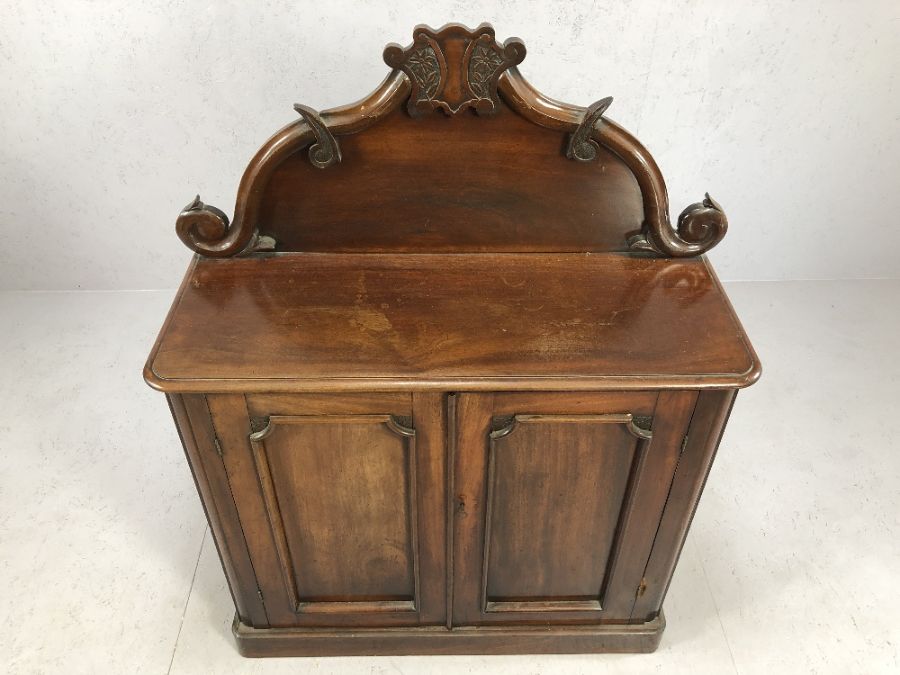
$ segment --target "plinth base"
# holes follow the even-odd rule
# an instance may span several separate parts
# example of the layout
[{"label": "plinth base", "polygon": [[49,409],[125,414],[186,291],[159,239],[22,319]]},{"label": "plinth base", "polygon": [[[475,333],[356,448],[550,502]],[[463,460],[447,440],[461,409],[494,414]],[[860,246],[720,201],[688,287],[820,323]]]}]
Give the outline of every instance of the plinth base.
[{"label": "plinth base", "polygon": [[273,628],[257,629],[245,625],[235,616],[233,631],[240,653],[248,657],[380,655],[592,653],[645,653],[654,651],[658,646],[666,623],[661,612],[655,620],[642,624],[614,624],[579,626],[479,626],[447,628],[437,626],[359,629],[309,628]]}]

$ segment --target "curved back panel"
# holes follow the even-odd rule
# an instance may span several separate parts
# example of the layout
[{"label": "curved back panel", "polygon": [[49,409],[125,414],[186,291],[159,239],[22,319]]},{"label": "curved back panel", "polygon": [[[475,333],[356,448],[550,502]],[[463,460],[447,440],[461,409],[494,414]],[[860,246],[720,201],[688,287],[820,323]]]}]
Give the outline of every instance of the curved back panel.
[{"label": "curved back panel", "polygon": [[203,204],[198,197],[182,211],[176,223],[177,234],[189,247],[203,256],[220,257],[267,252],[468,252],[629,251],[666,256],[692,256],[705,252],[723,238],[728,224],[722,209],[709,196],[683,210],[675,229],[669,221],[667,192],[660,170],[646,149],[631,134],[603,115],[613,99],[604,98],[584,109],[547,98],[528,85],[515,66],[525,58],[525,46],[515,37],[498,44],[488,23],[473,30],[452,23],[437,31],[419,25],[409,46],[387,45],[383,58],[393,69],[377,90],[357,103],[320,113],[300,104],[294,106],[301,118],[276,133],[251,160],[240,183],[233,222],[219,209]]},{"label": "curved back panel", "polygon": [[325,170],[317,169],[302,151],[288,156],[275,170],[263,190],[258,226],[260,233],[273,237],[278,251],[418,252],[487,251],[571,251],[626,250],[626,232],[639,230],[643,216],[641,190],[632,172],[618,157],[603,148],[597,162],[581,163],[565,158],[566,134],[536,126],[502,104],[496,115],[484,118],[468,111],[451,117],[435,112],[413,120],[404,108],[395,109],[387,118],[360,133],[337,138],[343,159]]}]

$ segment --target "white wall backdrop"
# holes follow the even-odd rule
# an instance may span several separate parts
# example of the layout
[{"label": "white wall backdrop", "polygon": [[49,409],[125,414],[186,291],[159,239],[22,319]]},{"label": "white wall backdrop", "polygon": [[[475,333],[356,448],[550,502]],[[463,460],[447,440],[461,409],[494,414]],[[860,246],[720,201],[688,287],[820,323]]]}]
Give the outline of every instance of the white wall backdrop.
[{"label": "white wall backdrop", "polygon": [[674,215],[707,190],[725,206],[732,229],[711,256],[725,279],[897,277],[900,244],[900,38],[900,3],[896,0],[733,0],[658,0],[415,2],[409,0],[304,2],[271,0],[250,2],[55,0],[30,3],[5,1],[0,6],[0,289],[122,289],[174,287],[190,254],[174,236],[174,217],[196,192],[231,215],[240,174],[253,153],[271,133],[295,118],[294,101],[322,109],[355,100],[373,89],[387,72],[380,55],[386,42],[408,43],[414,24],[493,22],[499,38],[521,36],[530,52],[520,69],[542,92],[583,106],[607,94],[616,98],[609,115],[635,133],[652,151],[668,180]]}]

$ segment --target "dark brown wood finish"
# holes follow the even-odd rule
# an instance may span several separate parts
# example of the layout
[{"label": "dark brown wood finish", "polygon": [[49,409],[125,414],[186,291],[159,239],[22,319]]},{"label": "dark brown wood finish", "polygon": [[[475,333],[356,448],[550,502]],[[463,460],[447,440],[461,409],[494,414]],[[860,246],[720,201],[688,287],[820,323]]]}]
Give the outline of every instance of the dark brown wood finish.
[{"label": "dark brown wood finish", "polygon": [[218,447],[205,398],[199,395],[172,395],[167,397],[183,444],[219,555],[240,620],[246,625],[258,628],[268,627],[269,623],[257,586],[255,574],[224,466],[217,452]]},{"label": "dark brown wood finish", "polygon": [[405,611],[415,612],[419,586],[416,537],[416,461],[415,430],[397,423],[391,415],[294,415],[268,417],[264,428],[250,436],[267,512],[268,525],[272,529],[287,593],[298,613]]},{"label": "dark brown wood finish", "polygon": [[635,425],[632,413],[612,413],[589,415],[517,415],[493,420],[502,426],[491,431],[487,461],[482,592],[480,600],[484,613],[602,611],[600,595],[626,493],[633,470],[645,452],[650,433]]},{"label": "dark brown wood finish", "polygon": [[632,613],[632,619],[638,621],[650,620],[659,613],[690,525],[708,476],[728,418],[736,397],[736,390],[701,392],[685,437],[674,478],[656,537],[653,553],[648,561],[644,576],[643,592],[637,597]]},{"label": "dark brown wood finish", "polygon": [[383,54],[385,62],[393,68],[401,70],[408,76],[412,89],[407,106],[408,113],[414,118],[435,110],[439,110],[451,116],[470,108],[480,115],[491,115],[497,112],[500,104],[497,93],[497,82],[505,70],[521,62],[525,56],[525,46],[518,38],[511,38],[500,44],[496,42],[494,29],[490,24],[484,23],[472,31],[459,24],[448,24],[436,32],[426,26],[419,26],[415,29],[413,43],[405,49],[393,43],[386,47]]},{"label": "dark brown wood finish", "polygon": [[705,259],[665,260],[614,254],[496,254],[470,255],[295,254],[225,261],[197,260],[148,365],[146,380],[164,391],[191,392],[236,391],[411,390],[581,389],[742,387],[754,382],[760,365]]},{"label": "dark brown wood finish", "polygon": [[497,41],[492,27],[449,25],[437,30],[419,25],[409,46],[389,45],[383,55],[392,70],[377,90],[356,104],[321,112],[296,103],[297,119],[272,137],[249,163],[238,191],[234,220],[196,198],[179,215],[175,229],[195,255],[144,369],[145,381],[166,392],[236,607],[234,636],[246,656],[653,651],[665,625],[661,606],[737,390],[757,380],[761,366],[713,270],[701,254],[722,239],[728,226],[723,211],[708,195],[670,225],[665,182],[648,151],[607,115],[610,96],[584,108],[553,101],[531,87],[515,67],[526,57],[522,40]]},{"label": "dark brown wood finish", "polygon": [[418,484],[416,510],[418,521],[418,555],[421,583],[418,591],[420,599],[418,610],[421,625],[446,625],[448,614],[448,597],[447,590],[449,533],[445,526],[447,521],[447,463],[446,440],[448,435],[446,397],[439,393],[423,392],[413,394],[413,421],[417,436],[417,446],[420,450],[417,459]]},{"label": "dark brown wood finish", "polygon": [[[228,477],[252,556],[257,565],[258,584],[272,625],[412,625],[443,622],[445,616],[443,587],[445,543],[441,528],[433,529],[431,520],[441,519],[444,503],[442,438],[433,432],[442,425],[430,411],[435,401],[427,396],[421,400],[422,413],[404,414],[412,410],[412,398],[346,394],[338,400],[332,396],[259,396],[220,395],[207,397]],[[420,420],[425,436],[419,440],[416,425]],[[291,415],[272,414],[283,410],[289,404]]]},{"label": "dark brown wood finish", "polygon": [[524,251],[627,251],[627,233],[640,229],[643,213],[640,188],[635,177],[621,159],[603,147],[596,161],[586,164],[568,160],[562,150],[565,134],[536,125],[504,106],[488,118],[464,113],[451,118],[436,113],[412,122],[401,107],[365,131],[341,138],[342,162],[323,172],[311,164],[303,151],[286,158],[274,170],[266,188],[268,197],[260,209],[259,229],[277,241],[277,251],[411,252]]},{"label": "dark brown wood finish", "polygon": [[376,655],[452,654],[624,653],[652,653],[658,646],[666,623],[662,613],[655,620],[642,624],[615,624],[516,626],[464,626],[448,630],[437,627],[338,630],[277,628],[265,630],[254,629],[234,620],[233,631],[241,655],[252,657],[325,656],[353,654]]},{"label": "dark brown wood finish", "polygon": [[[696,399],[695,392],[662,392],[652,407],[631,406],[643,397],[626,394],[610,395],[587,407],[576,394],[545,392],[516,397],[517,415],[500,415],[494,402],[504,395],[472,394],[460,396],[457,404],[456,447],[453,476],[455,505],[454,558],[454,624],[628,621],[642,579],[642,562],[647,560],[678,457],[680,444]],[[581,407],[578,414],[569,414],[570,406]]]},{"label": "dark brown wood finish", "polygon": [[[275,134],[254,157],[241,180],[233,224],[221,210],[193,199],[176,221],[178,235],[194,252],[220,258],[261,250],[437,251],[634,250],[675,257],[699,255],[719,243],[728,228],[723,209],[709,196],[682,212],[676,229],[669,223],[667,190],[661,173],[649,152],[627,131],[602,115],[612,102],[609,97],[586,109],[551,100],[533,89],[514,66],[525,57],[524,45],[514,37],[500,46],[487,23],[472,31],[453,23],[436,32],[420,25],[409,48],[389,44],[384,59],[395,68],[376,91],[358,103],[318,114],[307,106],[295,105],[302,118]],[[550,221],[564,216],[569,227],[552,228],[553,237],[545,233]],[[428,110],[440,110],[449,115],[423,115]],[[306,159],[298,152],[309,147]],[[400,106],[408,101],[405,117]]]}]

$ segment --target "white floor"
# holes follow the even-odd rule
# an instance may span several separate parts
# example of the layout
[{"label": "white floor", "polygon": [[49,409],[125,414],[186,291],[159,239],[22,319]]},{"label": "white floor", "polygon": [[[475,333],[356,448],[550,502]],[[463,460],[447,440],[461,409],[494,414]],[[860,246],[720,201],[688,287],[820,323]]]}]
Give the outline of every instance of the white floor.
[{"label": "white floor", "polygon": [[433,657],[246,660],[237,655],[230,638],[231,603],[195,490],[163,397],[142,384],[141,367],[170,301],[172,292],[58,293],[0,293],[0,621],[0,671],[12,673],[511,673],[900,673],[900,381],[900,281],[855,282],[736,283],[726,286],[765,365],[761,382],[740,395],[666,603],[669,625],[658,653],[649,656]]}]

